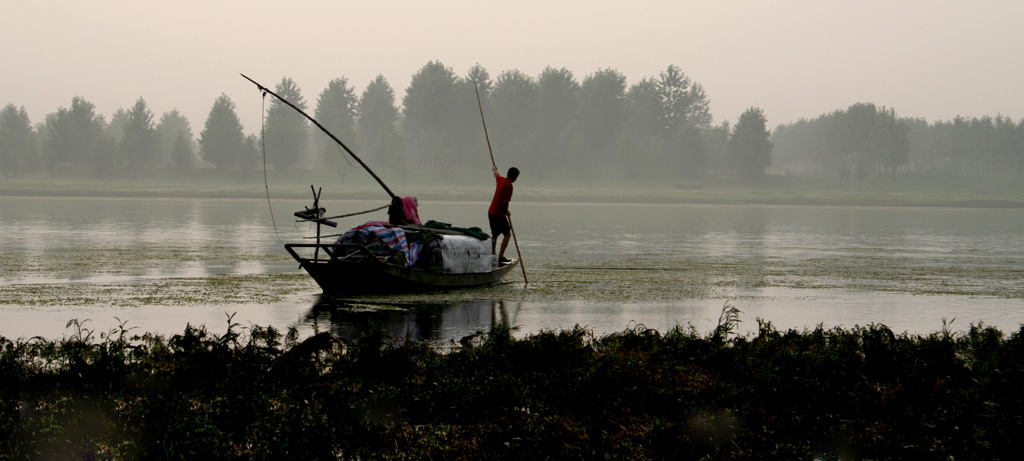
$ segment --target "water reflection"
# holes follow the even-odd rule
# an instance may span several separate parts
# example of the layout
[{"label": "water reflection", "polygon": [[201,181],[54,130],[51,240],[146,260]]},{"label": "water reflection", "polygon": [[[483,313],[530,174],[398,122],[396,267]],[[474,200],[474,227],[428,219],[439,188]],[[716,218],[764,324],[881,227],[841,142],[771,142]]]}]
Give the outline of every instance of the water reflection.
[{"label": "water reflection", "polygon": [[[330,331],[346,339],[356,339],[368,332],[378,330],[394,340],[459,341],[502,325],[510,327],[515,337],[523,337],[551,330],[565,330],[581,327],[599,337],[637,327],[666,332],[676,327],[706,335],[715,328],[723,308],[727,305],[741,309],[740,322],[734,332],[741,335],[757,334],[759,319],[770,321],[779,330],[802,330],[820,325],[826,328],[863,326],[873,323],[885,324],[894,331],[926,334],[941,330],[944,321],[953,321],[955,329],[962,330],[978,324],[995,327],[1008,334],[1020,330],[1020,303],[998,299],[962,296],[903,295],[853,292],[844,290],[816,290],[817,296],[808,296],[805,290],[782,288],[761,288],[742,292],[733,300],[712,299],[633,303],[561,301],[531,302],[500,300],[475,300],[397,305],[363,304],[356,301],[320,299],[300,319],[299,329],[303,331]],[[894,300],[900,308],[894,310],[888,302]],[[926,310],[933,315],[921,316]]]},{"label": "water reflection", "polygon": [[490,330],[493,326],[504,325],[515,328],[517,315],[521,308],[521,303],[498,300],[480,300],[443,303],[421,303],[399,306],[395,305],[387,306],[359,304],[350,300],[338,299],[322,295],[302,320],[308,325],[312,324],[321,330],[326,329],[343,338],[354,339],[374,329],[383,330],[389,337],[397,339],[440,341],[456,340]]},{"label": "water reflection", "polygon": [[[436,303],[393,307],[319,302],[311,309],[319,291],[284,250],[269,219],[267,204],[260,200],[158,200],[19,198],[0,202],[0,336],[60,335],[69,319],[93,319],[100,332],[126,319],[141,330],[175,335],[188,323],[221,331],[226,313],[242,323],[305,328],[314,323],[350,335],[372,323],[386,326],[393,337],[453,341],[502,323],[514,327],[516,336],[581,325],[601,335],[639,324],[661,330],[692,323],[701,331],[712,329],[726,301],[743,311],[741,330],[762,317],[782,328],[885,323],[894,329],[930,333],[941,327],[943,319],[956,318],[961,328],[979,320],[1015,332],[1024,314],[1024,289],[1020,283],[1024,261],[1024,209],[877,208],[521,203],[516,225],[531,284],[525,291],[517,274],[510,275],[509,283],[430,299]],[[478,225],[486,202],[433,202],[420,218]],[[311,229],[287,224],[279,215],[278,229],[284,241],[301,241]],[[377,202],[347,201],[328,204],[329,210],[348,211],[374,208]],[[300,209],[309,203],[304,199],[273,205],[278,210]],[[342,227],[360,224],[361,217],[339,222]],[[496,303],[492,299],[521,300]]]}]

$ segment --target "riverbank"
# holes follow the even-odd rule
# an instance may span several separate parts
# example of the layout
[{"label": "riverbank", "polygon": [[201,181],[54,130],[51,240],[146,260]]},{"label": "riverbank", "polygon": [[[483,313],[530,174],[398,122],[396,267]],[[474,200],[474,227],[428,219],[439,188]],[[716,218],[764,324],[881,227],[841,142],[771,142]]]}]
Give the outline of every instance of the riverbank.
[{"label": "riverbank", "polygon": [[[700,180],[682,180],[670,183],[632,182],[614,178],[567,178],[556,182],[525,177],[517,183],[516,201],[523,202],[792,205],[821,206],[950,207],[1024,208],[1024,182],[1014,177],[975,177],[940,175],[906,174],[897,178],[839,181],[832,178],[792,176],[769,176],[755,183],[748,183],[732,178],[719,178]],[[323,200],[387,200],[387,194],[367,175],[354,172],[342,176],[329,172],[292,171],[272,173],[267,183],[255,172],[247,178],[220,175],[212,170],[181,178],[160,177],[136,179],[51,178],[41,175],[10,178],[0,181],[0,196],[192,198],[266,199],[268,192],[275,199],[311,199],[310,184],[323,188]],[[454,175],[453,177],[416,177],[388,184],[397,195],[416,195],[423,201],[487,201],[493,184],[489,176]]]},{"label": "riverbank", "polygon": [[214,458],[362,459],[437,458],[793,459],[910,458],[1006,459],[1016,454],[1016,436],[1024,430],[1024,399],[1018,391],[1024,379],[1024,328],[1007,336],[993,328],[974,327],[962,334],[944,331],[922,336],[895,334],[883,325],[847,329],[780,331],[762,322],[757,335],[735,336],[735,313],[726,308],[717,328],[704,334],[680,328],[663,334],[640,327],[598,338],[583,329],[549,331],[515,340],[505,326],[466,338],[443,351],[422,343],[392,342],[372,326],[350,341],[324,332],[298,342],[272,329],[231,325],[223,335],[193,328],[167,338],[149,335],[133,336],[123,328],[99,333],[82,328],[62,341],[0,339],[0,441],[0,457],[85,459]]}]

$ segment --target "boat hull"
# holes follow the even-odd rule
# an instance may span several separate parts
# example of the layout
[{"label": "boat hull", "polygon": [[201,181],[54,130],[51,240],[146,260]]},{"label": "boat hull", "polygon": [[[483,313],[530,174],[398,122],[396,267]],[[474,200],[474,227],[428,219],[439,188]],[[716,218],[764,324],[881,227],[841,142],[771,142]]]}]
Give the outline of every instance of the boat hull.
[{"label": "boat hull", "polygon": [[[335,257],[333,249],[339,245],[293,244],[286,244],[285,248],[299,262],[301,266],[318,284],[326,294],[381,294],[423,292],[481,286],[492,284],[500,281],[518,264],[518,260],[514,260],[491,271],[479,273],[446,273],[385,263],[367,252],[344,258]],[[301,255],[297,250],[302,248],[322,250],[327,257],[321,258],[316,254],[312,258]]]}]

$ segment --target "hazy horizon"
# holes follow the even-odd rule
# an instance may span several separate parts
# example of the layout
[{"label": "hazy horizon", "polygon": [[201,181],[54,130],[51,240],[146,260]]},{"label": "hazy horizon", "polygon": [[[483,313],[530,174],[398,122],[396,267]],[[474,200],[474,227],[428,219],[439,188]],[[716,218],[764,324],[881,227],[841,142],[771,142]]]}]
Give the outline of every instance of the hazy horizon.
[{"label": "hazy horizon", "polygon": [[513,68],[535,77],[547,66],[570,69],[578,82],[599,69],[614,68],[626,76],[628,85],[657,75],[673,63],[706,90],[715,124],[735,121],[749,106],[763,108],[770,128],[864,102],[895,109],[899,115],[936,120],[1001,114],[1019,121],[1024,115],[1024,98],[1017,97],[1024,33],[1017,23],[1024,15],[1024,3],[1004,1],[978,3],[925,1],[836,3],[807,1],[756,2],[550,2],[530,1],[501,5],[460,1],[437,3],[405,2],[201,2],[189,0],[166,5],[118,0],[106,2],[13,2],[0,19],[0,35],[7,46],[0,102],[26,108],[33,124],[82,95],[109,121],[114,112],[144,98],[156,117],[177,108],[199,133],[215,99],[222,93],[232,98],[247,133],[258,132],[261,100],[256,88],[238,75],[242,72],[270,87],[289,76],[299,85],[309,108],[330,80],[344,76],[359,94],[378,73],[393,85],[399,105],[412,75],[430,61],[440,61],[461,77],[478,62],[494,77]]}]

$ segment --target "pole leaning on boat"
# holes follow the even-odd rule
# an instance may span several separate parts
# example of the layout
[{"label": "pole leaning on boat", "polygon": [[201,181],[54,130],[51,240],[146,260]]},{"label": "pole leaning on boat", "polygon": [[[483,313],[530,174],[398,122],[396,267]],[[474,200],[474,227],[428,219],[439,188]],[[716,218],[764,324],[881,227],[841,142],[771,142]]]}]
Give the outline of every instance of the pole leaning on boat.
[{"label": "pole leaning on boat", "polygon": [[311,121],[317,127],[326,134],[339,145],[354,159],[380,184],[393,200],[398,198],[384,182],[347,146],[333,134],[312,117],[307,114],[301,109],[282,97],[244,74],[240,74],[242,77],[256,85],[258,89],[265,93],[270,94],[292,108]]}]

